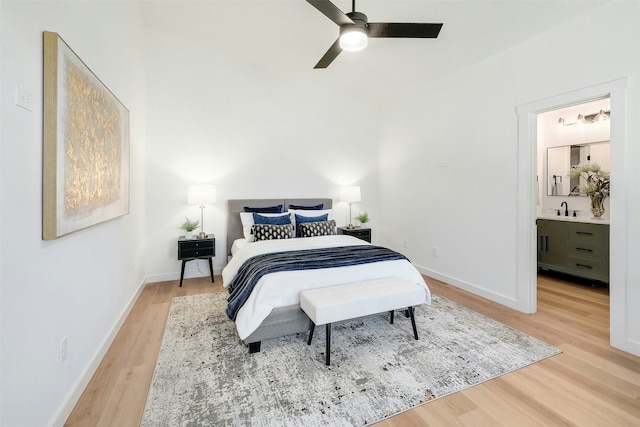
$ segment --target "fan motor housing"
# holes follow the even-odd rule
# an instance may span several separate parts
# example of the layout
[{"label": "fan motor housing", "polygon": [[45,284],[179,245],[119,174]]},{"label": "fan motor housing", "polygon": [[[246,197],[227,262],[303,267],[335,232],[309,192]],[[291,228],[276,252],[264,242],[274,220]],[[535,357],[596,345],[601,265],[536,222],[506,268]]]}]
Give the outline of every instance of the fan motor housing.
[{"label": "fan motor housing", "polygon": [[355,12],[350,12],[345,14],[353,21],[356,26],[366,29],[368,28],[368,20],[367,16],[363,13],[357,12],[353,11]]}]

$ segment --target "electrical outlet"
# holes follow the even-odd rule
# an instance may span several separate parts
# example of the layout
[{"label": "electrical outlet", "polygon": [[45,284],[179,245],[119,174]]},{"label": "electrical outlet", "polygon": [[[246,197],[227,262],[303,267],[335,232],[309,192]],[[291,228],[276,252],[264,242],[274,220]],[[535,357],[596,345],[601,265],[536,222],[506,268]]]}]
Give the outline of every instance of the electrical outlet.
[{"label": "electrical outlet", "polygon": [[408,248],[408,239],[405,239],[404,238],[403,243],[404,248]]},{"label": "electrical outlet", "polygon": [[29,111],[33,111],[33,95],[26,90],[16,85],[16,99],[15,101],[16,105],[21,107]]},{"label": "electrical outlet", "polygon": [[438,257],[439,253],[439,251],[437,247],[433,247],[432,249],[432,253],[433,257]]},{"label": "electrical outlet", "polygon": [[61,340],[60,345],[60,362],[61,364],[65,363],[68,357],[68,337],[65,337]]}]

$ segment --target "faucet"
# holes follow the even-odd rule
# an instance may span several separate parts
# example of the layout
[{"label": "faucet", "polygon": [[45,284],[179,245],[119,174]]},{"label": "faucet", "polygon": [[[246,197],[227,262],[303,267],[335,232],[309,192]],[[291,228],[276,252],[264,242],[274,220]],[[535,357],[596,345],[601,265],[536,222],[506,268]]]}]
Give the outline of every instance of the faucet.
[{"label": "faucet", "polygon": [[569,216],[568,211],[568,205],[566,201],[563,201],[561,204],[561,208],[564,204],[565,208],[565,212],[564,216]]}]

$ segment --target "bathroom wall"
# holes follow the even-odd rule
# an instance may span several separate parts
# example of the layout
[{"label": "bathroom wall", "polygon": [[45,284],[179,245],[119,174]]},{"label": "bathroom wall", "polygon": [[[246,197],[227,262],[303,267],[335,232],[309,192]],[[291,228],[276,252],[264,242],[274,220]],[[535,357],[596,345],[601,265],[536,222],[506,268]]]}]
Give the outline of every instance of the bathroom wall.
[{"label": "bathroom wall", "polygon": [[[566,201],[571,214],[576,209],[578,216],[591,216],[589,198],[584,196],[550,195],[553,182],[551,177],[557,170],[561,170],[560,165],[554,165],[553,161],[548,164],[548,148],[607,141],[610,139],[610,121],[595,123],[575,124],[578,114],[585,116],[596,113],[600,110],[610,111],[610,100],[607,98],[544,113],[538,116],[538,159],[537,163],[538,179],[538,214],[554,214],[556,209],[561,209],[562,202]],[[568,177],[563,176],[561,185],[566,194],[571,190]],[[605,221],[609,219],[609,198],[605,202],[606,212],[604,216]],[[605,170],[609,170],[608,161],[604,160],[599,163]],[[558,118],[563,118],[566,125],[558,125]],[[561,162],[560,158],[556,160],[557,164]],[[560,186],[560,177],[558,181]]]}]

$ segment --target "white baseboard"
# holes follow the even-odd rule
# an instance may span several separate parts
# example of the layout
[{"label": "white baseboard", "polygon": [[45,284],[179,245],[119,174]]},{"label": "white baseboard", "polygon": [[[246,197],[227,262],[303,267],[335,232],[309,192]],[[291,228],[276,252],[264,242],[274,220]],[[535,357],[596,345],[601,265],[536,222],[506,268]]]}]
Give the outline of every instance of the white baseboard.
[{"label": "white baseboard", "polygon": [[416,265],[414,265],[420,273],[472,293],[511,308],[518,310],[517,300],[506,296],[486,289],[465,281],[431,270],[427,268]]},{"label": "white baseboard", "polygon": [[94,374],[132,309],[135,303],[142,292],[147,282],[146,278],[138,285],[138,289],[132,297],[105,339],[100,346],[92,358],[91,362],[81,377],[73,387],[72,390],[64,401],[50,425],[52,427],[63,427],[65,423]]}]

